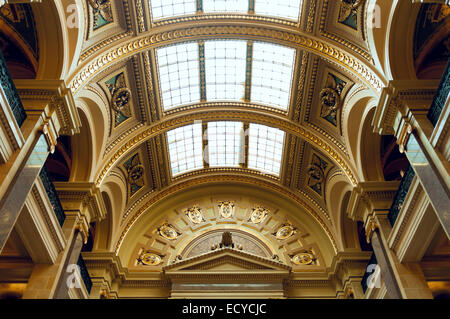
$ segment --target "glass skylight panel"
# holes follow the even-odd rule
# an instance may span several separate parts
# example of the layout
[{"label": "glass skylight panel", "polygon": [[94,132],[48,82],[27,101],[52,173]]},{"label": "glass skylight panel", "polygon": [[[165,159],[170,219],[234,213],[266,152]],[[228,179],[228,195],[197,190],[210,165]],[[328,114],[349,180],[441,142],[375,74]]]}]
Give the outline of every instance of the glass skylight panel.
[{"label": "glass skylight panel", "polygon": [[267,15],[272,16],[294,20],[298,20],[302,2],[302,0],[255,0],[255,13],[259,15]]},{"label": "glass skylight panel", "polygon": [[217,41],[205,41],[205,66],[206,92],[208,101],[221,100],[227,100],[240,101],[244,98],[246,65],[247,41],[219,40]]},{"label": "glass skylight panel", "polygon": [[248,13],[249,0],[203,0],[203,12],[207,13],[214,12],[231,12]]},{"label": "glass skylight panel", "polygon": [[199,62],[198,43],[184,43],[176,45],[160,48],[156,52],[158,61],[161,93],[163,108],[165,110],[186,104],[195,103],[200,101],[200,83]]},{"label": "glass skylight panel", "polygon": [[172,172],[172,176],[189,171],[203,168],[202,141],[202,123],[196,123],[194,124],[181,127],[167,132],[168,145],[171,165]]},{"label": "glass skylight panel", "polygon": [[295,49],[269,43],[263,43],[255,42],[253,45],[253,54],[251,88],[251,101],[269,105],[284,110],[288,109],[291,92],[292,78],[294,63]]},{"label": "glass skylight panel", "polygon": [[196,0],[149,0],[151,7],[152,15],[153,19],[158,19],[176,16],[180,16],[184,15],[195,14],[197,10]]},{"label": "glass skylight panel", "polygon": [[254,169],[261,170],[262,172],[279,175],[280,171],[285,131],[262,125],[251,123],[249,127],[249,148],[248,167]]},{"label": "glass skylight panel", "polygon": [[239,166],[239,164],[244,162],[243,153],[242,141],[244,137],[243,124],[242,122],[220,121],[222,122],[208,122],[208,128],[207,132],[208,140],[208,147],[209,163],[210,167],[219,166]]}]

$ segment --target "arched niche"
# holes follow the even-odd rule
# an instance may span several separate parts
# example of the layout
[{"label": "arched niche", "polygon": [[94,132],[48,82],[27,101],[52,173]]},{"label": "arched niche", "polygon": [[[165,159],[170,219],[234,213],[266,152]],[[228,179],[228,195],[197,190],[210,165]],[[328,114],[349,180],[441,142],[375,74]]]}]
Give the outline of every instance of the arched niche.
[{"label": "arched niche", "polygon": [[[217,229],[229,228],[234,229],[241,229],[257,237],[273,250],[276,255],[285,262],[289,262],[289,256],[280,248],[285,246],[287,242],[279,242],[273,234],[283,224],[290,223],[298,229],[298,237],[293,238],[293,243],[288,247],[288,251],[312,250],[317,252],[321,259],[320,267],[328,267],[335,254],[333,246],[326,232],[318,222],[307,212],[302,207],[278,194],[255,186],[231,183],[229,184],[214,184],[197,186],[170,196],[155,204],[136,220],[124,237],[123,241],[117,252],[123,264],[133,266],[139,253],[150,249],[165,254],[168,263],[175,258],[174,254],[188,245],[191,240],[202,233]],[[229,220],[220,220],[217,215],[218,201],[231,200],[236,204],[236,218]],[[199,225],[194,225],[186,218],[185,209],[198,205],[207,215],[207,222]],[[250,210],[259,204],[268,209],[269,214],[264,224],[259,225],[253,224],[248,221]],[[168,223],[174,226],[181,235],[176,240],[171,242],[157,236],[157,230],[163,223]]]},{"label": "arched niche", "polygon": [[364,181],[380,181],[384,180],[382,167],[381,166],[380,151],[381,135],[377,134],[373,132],[372,122],[375,112],[375,108],[366,111],[358,136],[358,155],[357,164],[363,175]]}]

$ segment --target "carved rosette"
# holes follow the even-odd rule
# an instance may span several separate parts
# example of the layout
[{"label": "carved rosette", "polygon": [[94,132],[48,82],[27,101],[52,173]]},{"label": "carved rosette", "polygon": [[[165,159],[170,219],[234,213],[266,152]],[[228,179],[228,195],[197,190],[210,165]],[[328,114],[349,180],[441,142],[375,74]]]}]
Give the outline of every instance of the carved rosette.
[{"label": "carved rosette", "polygon": [[139,256],[138,261],[139,264],[150,266],[157,266],[161,264],[163,260],[164,256],[163,255],[159,255],[151,252],[146,251],[148,252],[144,252]]},{"label": "carved rosette", "polygon": [[206,221],[203,216],[201,209],[196,205],[195,205],[191,208],[187,209],[185,213],[186,215],[192,223],[197,224],[198,224],[202,223]]},{"label": "carved rosette", "polygon": [[223,201],[218,203],[220,204],[218,205],[219,209],[219,213],[222,218],[226,219],[230,219],[234,217],[235,207],[234,202],[230,201]]},{"label": "carved rosette", "polygon": [[164,223],[164,224],[160,226],[157,230],[160,236],[169,240],[175,240],[181,235],[174,227],[174,226],[168,223]]}]

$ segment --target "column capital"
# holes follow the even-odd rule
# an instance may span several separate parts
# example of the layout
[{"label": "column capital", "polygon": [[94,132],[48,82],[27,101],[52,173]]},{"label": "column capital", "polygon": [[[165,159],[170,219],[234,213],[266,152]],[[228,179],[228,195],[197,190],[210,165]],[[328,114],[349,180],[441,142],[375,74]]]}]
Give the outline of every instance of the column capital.
[{"label": "column capital", "polygon": [[349,201],[347,212],[348,217],[353,220],[365,221],[370,214],[375,210],[388,210],[398,189],[400,182],[398,181],[379,181],[373,182],[361,182],[353,188]]},{"label": "column capital", "polygon": [[54,182],[55,188],[57,192],[64,210],[67,211],[79,211],[81,215],[86,217],[88,223],[95,221],[97,222],[103,220],[106,216],[106,208],[100,189],[93,183],[71,182]]},{"label": "column capital", "polygon": [[44,117],[44,121],[52,121],[57,133],[61,135],[73,135],[80,132],[81,122],[71,91],[62,80],[16,80],[15,84],[25,109],[27,113],[38,113]]},{"label": "column capital", "polygon": [[397,135],[398,130],[401,119],[411,117],[412,112],[427,112],[432,102],[437,89],[439,85],[439,80],[397,80],[390,81],[387,87],[383,88],[378,105],[376,109],[372,124],[376,133],[383,135]]}]

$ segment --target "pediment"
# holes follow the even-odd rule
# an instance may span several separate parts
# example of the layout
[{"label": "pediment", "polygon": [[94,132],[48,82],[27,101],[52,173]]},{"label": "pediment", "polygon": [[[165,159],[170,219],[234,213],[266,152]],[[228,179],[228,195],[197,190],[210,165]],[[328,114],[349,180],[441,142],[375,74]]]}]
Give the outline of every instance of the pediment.
[{"label": "pediment", "polygon": [[283,272],[290,273],[291,267],[276,261],[265,258],[234,249],[225,248],[181,261],[164,267],[163,269],[166,273],[185,272],[195,272],[200,271],[208,273],[214,273],[245,272],[260,271],[273,272]]}]

